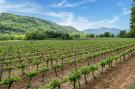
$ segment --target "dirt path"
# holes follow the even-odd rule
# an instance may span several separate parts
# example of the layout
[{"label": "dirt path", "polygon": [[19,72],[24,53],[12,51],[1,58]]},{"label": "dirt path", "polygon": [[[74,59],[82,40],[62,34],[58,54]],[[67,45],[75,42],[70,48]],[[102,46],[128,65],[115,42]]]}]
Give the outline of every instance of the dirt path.
[{"label": "dirt path", "polygon": [[97,76],[97,79],[96,80],[92,80],[89,84],[88,86],[83,86],[83,88],[81,89],[128,89],[129,85],[131,85],[135,79],[135,56],[131,57],[127,59],[123,62],[116,65],[112,68],[108,70],[101,75]]}]

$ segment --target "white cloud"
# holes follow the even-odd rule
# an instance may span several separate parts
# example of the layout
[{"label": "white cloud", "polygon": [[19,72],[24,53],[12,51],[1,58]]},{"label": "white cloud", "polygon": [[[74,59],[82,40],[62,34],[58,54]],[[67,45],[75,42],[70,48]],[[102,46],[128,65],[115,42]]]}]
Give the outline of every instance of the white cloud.
[{"label": "white cloud", "polygon": [[121,7],[125,6],[125,4],[121,2],[118,2],[117,5],[119,6],[123,6]]},{"label": "white cloud", "polygon": [[72,13],[65,12],[55,13],[51,12],[51,13],[47,15],[50,16],[57,18],[59,20],[55,21],[55,22],[61,25],[70,26],[72,26],[76,28],[81,31],[81,30],[93,28],[108,27],[118,27],[114,24],[118,21],[119,17],[117,17],[117,16],[110,19],[104,19],[95,21],[89,20],[86,18],[80,16],[76,16]]},{"label": "white cloud", "polygon": [[120,17],[116,16],[114,17],[110,20],[107,21],[109,22],[107,23],[112,24],[118,21],[120,19],[118,18]]},{"label": "white cloud", "polygon": [[[114,24],[118,21],[119,17],[114,17],[110,19],[106,19],[96,20],[92,21],[94,20],[88,20],[87,18],[80,16],[73,14],[75,13],[69,12],[59,12],[57,13],[53,12],[49,12],[45,11],[45,13],[43,9],[40,5],[30,2],[20,3],[10,3],[5,0],[0,0],[0,12],[11,12],[9,11],[14,12],[25,13],[27,16],[28,12],[30,14],[37,14],[47,16],[53,18],[55,18],[54,22],[59,23],[57,24],[68,26],[72,26],[78,29],[79,30],[81,30],[93,28],[108,27],[115,27],[118,25]],[[77,5],[83,4],[85,2],[79,2],[81,3],[76,4],[78,3],[74,3],[75,7]],[[92,1],[96,1],[94,0],[88,0],[92,2]],[[82,0],[86,2],[85,3],[88,1],[84,0]]]},{"label": "white cloud", "polygon": [[0,12],[15,12],[28,13],[38,13],[41,8],[40,6],[35,3],[30,2],[22,3],[10,3],[5,0],[0,0]]},{"label": "white cloud", "polygon": [[123,11],[123,15],[129,15],[131,12],[131,10],[127,8],[123,7],[122,9]]},{"label": "white cloud", "polygon": [[129,15],[131,12],[132,11],[128,8],[127,8],[125,4],[121,2],[119,2],[116,4],[122,8],[122,15]]},{"label": "white cloud", "polygon": [[49,16],[57,18],[61,20],[65,20],[66,17],[68,19],[66,20],[70,20],[74,19],[74,14],[73,13],[63,12],[56,13],[54,12],[49,12],[45,14],[48,16]]},{"label": "white cloud", "polygon": [[87,3],[91,3],[96,1],[98,0],[83,0],[79,2],[74,3],[70,3],[66,0],[64,0],[60,2],[49,6],[53,7],[62,8],[70,7],[74,7],[82,5]]}]

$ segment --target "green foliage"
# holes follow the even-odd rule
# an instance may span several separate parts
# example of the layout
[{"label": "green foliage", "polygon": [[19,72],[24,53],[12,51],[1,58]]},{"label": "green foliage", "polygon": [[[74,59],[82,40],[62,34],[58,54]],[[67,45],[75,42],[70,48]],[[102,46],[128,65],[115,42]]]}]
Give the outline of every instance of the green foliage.
[{"label": "green foliage", "polygon": [[24,73],[24,67],[25,69],[28,65],[25,63],[21,63],[23,64],[20,64],[17,68],[21,69],[22,73],[23,75]]},{"label": "green foliage", "polygon": [[9,77],[11,78],[7,78],[1,81],[0,84],[9,84],[13,82],[18,82],[22,79],[19,77]]},{"label": "green foliage", "polygon": [[69,79],[69,81],[73,83],[73,89],[76,89],[76,85],[77,79],[78,81],[81,77],[81,73],[77,72],[78,71],[74,71],[72,72],[71,72],[68,79]]},{"label": "green foliage", "polygon": [[61,26],[69,32],[67,33],[71,33],[75,32],[79,34],[80,32],[75,28],[71,26]]},{"label": "green foliage", "polygon": [[49,86],[51,89],[55,89],[59,86],[61,85],[61,80],[57,79],[53,80],[49,85]]},{"label": "green foliage", "polygon": [[69,81],[71,82],[75,82],[79,79],[81,78],[81,74],[79,72],[75,71],[73,71],[69,76]]},{"label": "green foliage", "polygon": [[63,81],[59,79],[55,79],[50,82],[47,86],[41,86],[37,89],[60,89],[61,84],[67,82],[68,81],[66,77]]},{"label": "green foliage", "polygon": [[117,35],[117,37],[124,38],[128,37],[128,35],[124,29],[123,31],[119,31],[121,32]]},{"label": "green foliage", "polygon": [[1,28],[1,33],[2,31],[5,32],[22,33],[25,33],[30,31],[43,30],[47,31],[48,30],[59,32],[66,32],[63,27],[60,26],[52,22],[45,20],[44,20],[37,18],[25,16],[20,16],[7,13],[1,13],[0,23],[1,25],[0,24]]},{"label": "green foliage", "polygon": [[23,69],[28,66],[26,63],[23,63],[18,66],[19,69]]},{"label": "green foliage", "polygon": [[105,32],[104,34],[101,34],[98,36],[102,38],[103,37],[109,38],[107,37],[114,37],[114,34],[113,34],[109,32]]},{"label": "green foliage", "polygon": [[61,67],[64,65],[60,64],[56,64],[52,66],[52,69],[54,69],[56,77],[58,76],[57,71],[57,69],[63,68]]},{"label": "green foliage", "polygon": [[[18,66],[19,64],[19,68],[24,68],[28,65],[25,64],[29,63],[28,66],[27,71],[30,70],[35,70],[35,65],[34,67],[33,63],[37,65],[38,64],[40,63],[39,74],[41,75],[42,79],[47,79],[45,78],[49,76],[45,76],[46,72],[49,68],[49,74],[51,72],[53,75],[51,67],[52,68],[55,69],[60,69],[61,67],[62,66],[58,64],[62,64],[69,65],[67,61],[74,61],[72,60],[74,57],[74,53],[76,53],[77,63],[88,62],[83,58],[87,58],[90,62],[90,64],[85,64],[82,68],[72,72],[65,80],[60,81],[61,83],[69,81],[75,84],[75,86],[77,82],[79,85],[79,81],[82,76],[86,81],[88,79],[86,74],[93,74],[97,71],[98,67],[96,64],[100,66],[105,66],[111,63],[112,61],[121,57],[122,59],[125,57],[127,57],[134,53],[135,48],[134,47],[135,43],[135,39],[108,39],[104,38],[106,39],[85,40],[68,40],[70,41],[64,40],[53,40],[35,41],[8,41],[0,42],[1,48],[0,47],[1,57],[1,64],[4,63],[4,65],[3,69],[4,69],[7,67],[13,67],[15,71],[15,73],[19,73],[19,76],[21,76],[20,74],[20,70],[16,69]],[[36,76],[37,72],[34,71],[34,74],[33,71],[31,72],[26,73],[29,79],[30,80],[33,80],[29,78]],[[52,64],[54,65],[52,66],[48,65],[50,66],[47,68],[45,67],[46,63],[46,59],[50,59],[50,61],[53,60]],[[54,81],[56,82],[53,82],[52,86],[59,85],[59,81]],[[103,58],[106,57],[107,58],[100,60],[96,58],[103,57]],[[6,75],[5,77],[5,75],[0,78],[3,79],[8,76]],[[16,75],[17,74],[13,75],[13,73],[11,73],[11,77]],[[29,80],[29,85],[31,86],[32,85],[30,81]],[[44,55],[42,59],[40,58],[43,54]],[[23,60],[21,63],[19,59],[21,59]],[[2,73],[5,74],[5,71],[3,70]],[[60,75],[59,77],[63,79],[62,75],[61,77]],[[101,63],[100,64],[96,62],[100,62],[101,60]],[[78,64],[76,65],[81,67],[78,68],[82,67]],[[63,69],[67,67],[63,65],[64,67]],[[92,64],[93,62],[93,65],[89,65]],[[7,51],[7,53],[4,52]],[[62,58],[63,60],[63,61],[61,60]],[[12,48],[11,46],[12,44]],[[84,77],[85,75],[85,79]]]},{"label": "green foliage", "polygon": [[46,36],[45,32],[42,31],[38,32],[40,31],[36,31],[34,32],[30,32],[26,34],[26,39],[29,40],[42,40],[46,38]]},{"label": "green foliage", "polygon": [[83,76],[85,73],[85,75],[90,73],[90,70],[88,66],[84,67],[82,67],[79,71]]},{"label": "green foliage", "polygon": [[45,67],[44,67],[40,69],[40,72],[44,72],[49,71],[49,69]]},{"label": "green foliage", "polygon": [[135,89],[135,80],[134,83],[131,85],[130,85],[128,89]]},{"label": "green foliage", "polygon": [[[41,40],[47,38],[53,38],[55,37],[65,39],[69,39],[69,34],[75,33],[80,34],[82,33],[78,31],[76,31],[78,30],[74,28],[69,26],[61,26],[49,21],[40,19],[38,18],[30,17],[26,16],[22,16],[6,13],[1,13],[0,18],[0,33],[5,34],[12,34],[25,35],[26,33],[26,39],[34,39],[34,40],[36,39]],[[17,37],[10,35],[6,36],[8,35],[0,35],[0,39],[3,40],[11,40],[16,39],[20,40],[24,39],[24,37],[22,38],[21,36]],[[50,35],[50,33],[52,34],[54,35]],[[47,34],[49,35],[46,35]]]},{"label": "green foliage", "polygon": [[26,39],[29,40],[42,40],[51,38],[60,39],[73,39],[68,35],[70,34],[64,33],[60,33],[52,31],[37,31],[33,32],[30,32],[26,34]]},{"label": "green foliage", "polygon": [[27,73],[26,72],[27,77],[31,78],[37,75],[37,72],[36,71],[32,71]]},{"label": "green foliage", "polygon": [[53,69],[57,69],[62,68],[62,64],[56,64],[52,66]]},{"label": "green foliage", "polygon": [[0,34],[0,40],[22,40],[26,37],[25,36],[24,34],[14,34],[8,33],[10,34],[5,33],[4,34]]},{"label": "green foliage", "polygon": [[95,34],[90,34],[86,35],[86,38],[94,38],[95,36]]},{"label": "green foliage", "polygon": [[102,60],[100,63],[100,66],[105,67],[107,63],[106,60]]},{"label": "green foliage", "polygon": [[32,62],[34,63],[32,64],[37,65],[41,63],[41,61],[40,60],[36,60]]},{"label": "green foliage", "polygon": [[30,88],[32,85],[31,81],[33,77],[37,75],[38,73],[35,71],[32,71],[25,73],[28,78],[29,76],[29,81],[27,85],[27,88]]},{"label": "green foliage", "polygon": [[98,67],[95,65],[90,65],[89,67],[91,72],[94,72],[98,70]]},{"label": "green foliage", "polygon": [[42,86],[44,85],[41,86],[37,89],[52,89],[52,88],[48,86]]},{"label": "green foliage", "polygon": [[133,0],[131,11],[131,15],[130,24],[130,28],[129,37],[135,37],[135,0]]}]

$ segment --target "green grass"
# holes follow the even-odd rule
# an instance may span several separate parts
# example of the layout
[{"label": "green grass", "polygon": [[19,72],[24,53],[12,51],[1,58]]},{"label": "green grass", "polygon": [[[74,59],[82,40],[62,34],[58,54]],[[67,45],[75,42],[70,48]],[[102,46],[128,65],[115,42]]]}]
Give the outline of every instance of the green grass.
[{"label": "green grass", "polygon": [[134,83],[131,85],[130,85],[128,89],[135,89],[135,80]]}]

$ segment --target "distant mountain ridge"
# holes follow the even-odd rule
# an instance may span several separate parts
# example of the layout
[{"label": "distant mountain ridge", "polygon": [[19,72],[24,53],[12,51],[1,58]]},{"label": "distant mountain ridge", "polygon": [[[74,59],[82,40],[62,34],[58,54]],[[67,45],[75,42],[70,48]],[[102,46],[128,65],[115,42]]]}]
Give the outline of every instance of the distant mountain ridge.
[{"label": "distant mountain ridge", "polygon": [[26,34],[24,33],[38,30],[51,31],[63,33],[70,33],[74,32],[79,34],[80,32],[76,28],[69,26],[61,26],[53,22],[46,20],[38,18],[27,16],[21,16],[8,13],[0,13],[0,33],[12,33],[17,34],[15,33],[19,34],[17,33],[22,34]]},{"label": "distant mountain ridge", "polygon": [[90,34],[98,34],[96,35],[103,34],[105,32],[109,32],[115,34],[116,35],[122,30],[120,29],[114,28],[102,27],[101,28],[95,29],[87,29],[82,31],[82,32]]}]

